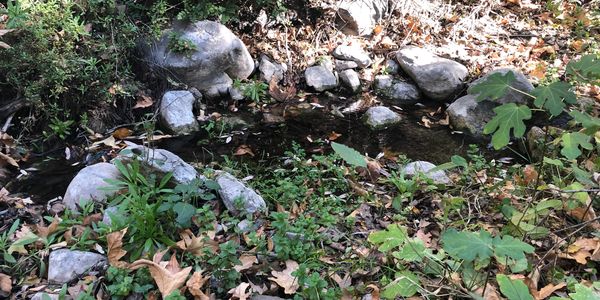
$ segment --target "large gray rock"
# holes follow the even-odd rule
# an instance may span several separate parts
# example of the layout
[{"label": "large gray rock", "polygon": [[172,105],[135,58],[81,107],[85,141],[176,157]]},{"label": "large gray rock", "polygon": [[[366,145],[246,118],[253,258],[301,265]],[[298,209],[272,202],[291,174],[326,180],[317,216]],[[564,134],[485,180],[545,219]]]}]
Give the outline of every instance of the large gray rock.
[{"label": "large gray rock", "polygon": [[[192,24],[176,23],[171,30],[165,33],[158,42],[141,47],[146,60],[156,72],[165,76],[169,76],[190,86],[195,87],[206,94],[208,98],[227,93],[227,89],[232,83],[232,79],[244,79],[250,76],[254,69],[254,62],[243,42],[226,27],[219,23],[211,21],[200,21]],[[189,42],[193,45],[194,49],[184,53],[173,51],[169,45],[174,37],[172,33]]]},{"label": "large gray rock", "polygon": [[188,91],[168,91],[163,96],[160,106],[160,119],[162,124],[169,133],[180,135],[188,134],[198,130],[199,126],[193,112],[193,108],[195,101],[194,95]]},{"label": "large gray rock", "polygon": [[163,176],[168,173],[172,173],[172,180],[177,184],[186,184],[190,183],[196,179],[203,179],[193,167],[171,152],[163,149],[152,149],[132,143],[128,143],[128,147],[124,148],[114,160],[120,160],[126,163],[130,162],[135,159],[140,162],[143,167],[150,173],[161,175]]},{"label": "large gray rock", "polygon": [[84,168],[74,177],[68,186],[62,201],[66,207],[74,211],[78,211],[80,206],[89,201],[104,203],[109,196],[113,195],[116,191],[112,191],[100,190],[109,186],[111,186],[104,180],[109,179],[116,180],[120,178],[121,174],[115,166],[109,163],[98,163]]},{"label": "large gray rock", "polygon": [[413,176],[419,173],[423,173],[426,176],[431,179],[436,183],[441,184],[448,184],[451,182],[450,178],[446,175],[444,171],[440,170],[432,172],[429,171],[437,166],[427,161],[416,161],[410,163],[405,166],[403,170],[405,175]]},{"label": "large gray rock", "polygon": [[218,192],[223,202],[229,211],[236,215],[241,214],[252,214],[261,211],[266,211],[266,204],[263,198],[252,189],[229,173],[221,171],[217,171],[215,181],[219,184],[220,188]]},{"label": "large gray rock", "polygon": [[425,95],[433,100],[443,101],[448,100],[462,90],[464,86],[464,81],[468,75],[468,71],[465,66],[457,62],[444,58],[439,57],[431,53],[424,49],[412,46],[407,46],[396,52],[396,58],[404,72],[409,75]]},{"label": "large gray rock", "polygon": [[388,108],[383,106],[376,106],[368,109],[363,117],[363,119],[366,125],[375,130],[381,129],[391,125],[397,124],[401,121],[401,117],[399,115]]},{"label": "large gray rock", "polygon": [[273,77],[275,81],[278,82],[282,80],[286,71],[287,71],[287,66],[284,64],[275,62],[265,55],[263,53],[260,57],[259,69],[260,75],[260,79],[266,82],[270,82]]},{"label": "large gray rock", "polygon": [[305,71],[305,76],[307,85],[317,91],[320,92],[336,88],[338,86],[338,82],[336,76],[326,67],[321,65],[309,67]]},{"label": "large gray rock", "polygon": [[337,47],[333,52],[333,56],[338,59],[344,60],[351,61],[355,62],[359,67],[364,68],[369,66],[372,62],[368,54],[360,46],[353,44],[355,45],[341,45]]},{"label": "large gray rock", "polygon": [[49,256],[48,269],[48,282],[52,284],[63,284],[75,279],[80,276],[84,275],[92,269],[100,269],[107,265],[107,260],[105,256],[96,253],[65,249],[59,249],[51,252]]},{"label": "large gray rock", "polygon": [[[494,108],[502,104],[510,103],[525,104],[529,101],[528,96],[510,89],[503,97],[492,101],[486,100],[479,102],[476,99],[476,95],[466,95],[453,102],[447,109],[447,113],[449,117],[450,124],[454,130],[461,131],[474,137],[480,139],[484,138],[483,131],[484,126],[495,116]],[[512,85],[513,87],[526,92],[531,92],[534,87],[522,73],[512,70],[515,75],[515,80]],[[471,86],[485,80],[492,74],[499,73],[505,74],[510,69],[500,69],[491,72],[472,82]]]},{"label": "large gray rock", "polygon": [[384,16],[387,12],[388,8],[388,0],[343,0],[339,2],[337,14],[340,20],[339,24],[340,28],[344,33],[354,35],[370,35],[372,32],[375,26]]},{"label": "large gray rock", "polygon": [[342,84],[352,92],[355,93],[359,91],[361,86],[360,80],[358,75],[357,72],[351,69],[350,69],[339,72],[339,77]]},{"label": "large gray rock", "polygon": [[377,94],[381,96],[385,99],[393,102],[397,105],[408,105],[415,104],[421,100],[421,93],[415,85],[406,82],[393,79],[393,77],[389,75],[379,75],[375,77],[374,88]]}]

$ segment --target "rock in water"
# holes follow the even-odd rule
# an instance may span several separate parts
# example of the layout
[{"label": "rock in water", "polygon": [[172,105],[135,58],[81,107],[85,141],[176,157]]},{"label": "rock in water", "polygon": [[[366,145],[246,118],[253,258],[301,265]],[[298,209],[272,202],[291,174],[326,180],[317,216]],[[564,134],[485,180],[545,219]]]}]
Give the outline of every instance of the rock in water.
[{"label": "rock in water", "polygon": [[[219,23],[211,21],[200,21],[192,24],[176,23],[170,31],[165,33],[159,41],[149,46],[143,46],[141,51],[145,54],[145,59],[156,72],[165,76],[170,76],[174,79],[196,88],[210,96],[226,94],[228,87],[232,85],[232,79],[245,79],[250,76],[254,69],[254,62],[246,47],[241,40],[237,37],[226,27]],[[174,38],[187,41],[193,45],[189,51],[182,52],[174,51],[171,46]]]},{"label": "rock in water", "polygon": [[[493,109],[499,105],[509,103],[526,104],[529,97],[521,93],[509,89],[503,97],[492,101],[486,100],[479,102],[476,99],[476,95],[466,95],[453,102],[447,109],[450,123],[453,129],[460,131],[479,139],[484,139],[483,130],[484,126],[495,116]],[[471,85],[479,83],[487,79],[491,74],[498,73],[505,74],[510,70],[515,74],[515,81],[511,84],[515,88],[527,92],[531,92],[534,88],[527,78],[520,72],[508,69],[500,69],[491,72],[472,82]]]},{"label": "rock in water", "polygon": [[321,65],[309,67],[305,71],[305,76],[307,85],[317,91],[320,92],[336,88],[338,84],[336,76],[326,67]]},{"label": "rock in water", "polygon": [[363,68],[367,67],[371,65],[372,61],[369,56],[362,48],[357,45],[339,45],[333,52],[333,56],[338,59],[344,60],[351,61],[355,62],[359,67]]},{"label": "rock in water", "polygon": [[451,182],[450,178],[446,175],[444,171],[440,170],[433,172],[428,172],[437,166],[427,161],[416,161],[410,163],[405,166],[403,170],[406,175],[413,176],[419,173],[423,173],[426,176],[431,179],[436,183],[441,184],[448,184]]},{"label": "rock in water", "polygon": [[405,82],[393,79],[393,77],[389,75],[379,75],[375,77],[375,81],[374,88],[377,94],[382,96],[384,98],[393,102],[397,105],[408,105],[415,104],[421,100],[421,93],[415,85]]},{"label": "rock in water", "polygon": [[103,268],[107,263],[107,259],[102,255],[96,253],[64,249],[58,249],[60,250],[55,250],[50,253],[48,265],[48,282],[52,284],[63,284],[75,279],[80,276],[85,274],[93,268]]},{"label": "rock in water", "polygon": [[192,93],[188,91],[168,91],[163,96],[160,106],[160,118],[163,125],[168,132],[177,135],[183,135],[191,133],[199,129],[198,123],[193,113],[193,106],[195,102],[195,99]]},{"label": "rock in water", "polygon": [[396,124],[401,121],[401,117],[390,109],[386,107],[382,106],[376,106],[368,109],[363,117],[365,124],[372,129],[376,130],[384,128],[388,126]]},{"label": "rock in water", "polygon": [[117,180],[121,177],[121,174],[115,166],[109,163],[98,163],[84,168],[75,176],[68,186],[62,201],[65,206],[73,211],[78,211],[80,206],[89,200],[97,202],[104,203],[109,196],[113,195],[117,191],[111,191],[99,190],[111,186],[104,180],[108,179]]},{"label": "rock in water", "polygon": [[220,188],[218,192],[223,202],[229,211],[236,215],[243,214],[252,214],[261,211],[266,211],[266,204],[263,198],[254,191],[232,175],[226,172],[221,171],[217,171],[215,180],[219,184]]},{"label": "rock in water", "polygon": [[439,57],[431,53],[424,49],[412,46],[408,46],[399,50],[396,54],[396,58],[404,72],[409,75],[425,95],[433,100],[442,101],[448,100],[462,90],[464,85],[464,81],[468,75],[468,71],[465,66],[457,62],[444,58]]},{"label": "rock in water", "polygon": [[387,12],[388,8],[388,0],[362,0],[358,1],[354,0],[343,0],[339,2],[337,14],[340,20],[339,24],[340,28],[344,33],[354,35],[370,35],[378,22],[380,21]]},{"label": "rock in water", "polygon": [[347,69],[347,70],[342,71],[339,73],[339,77],[342,84],[347,88],[354,93],[360,91],[360,87],[361,85],[360,80],[358,75],[355,71],[351,69]]}]

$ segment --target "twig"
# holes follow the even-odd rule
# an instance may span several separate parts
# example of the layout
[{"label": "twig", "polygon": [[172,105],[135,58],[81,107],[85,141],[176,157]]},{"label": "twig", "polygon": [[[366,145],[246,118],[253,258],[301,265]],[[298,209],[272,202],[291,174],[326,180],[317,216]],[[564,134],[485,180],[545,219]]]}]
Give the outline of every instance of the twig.
[{"label": "twig", "polygon": [[11,122],[13,118],[15,113],[12,113],[7,119],[5,123],[0,131],[1,132],[7,132],[7,131],[11,124]]}]

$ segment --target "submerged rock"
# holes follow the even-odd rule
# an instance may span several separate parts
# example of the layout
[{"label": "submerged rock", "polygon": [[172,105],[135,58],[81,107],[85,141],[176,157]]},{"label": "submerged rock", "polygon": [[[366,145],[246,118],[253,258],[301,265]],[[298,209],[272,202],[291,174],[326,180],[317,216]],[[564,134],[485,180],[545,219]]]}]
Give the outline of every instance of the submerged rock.
[{"label": "submerged rock", "polygon": [[64,249],[59,249],[51,252],[49,256],[48,269],[48,282],[52,284],[62,284],[67,283],[87,273],[93,269],[101,269],[107,266],[107,260],[105,256],[96,253]]},{"label": "submerged rock", "polygon": [[193,112],[193,108],[195,101],[194,95],[188,91],[168,91],[163,96],[160,106],[160,119],[162,124],[169,133],[179,135],[183,135],[191,133],[198,130],[199,126]]},{"label": "submerged rock", "polygon": [[[228,92],[227,88],[232,85],[232,79],[244,79],[249,77],[254,69],[254,62],[243,42],[225,26],[217,22],[209,21],[200,21],[192,24],[176,23],[170,31],[165,32],[159,41],[149,46],[142,46],[145,57],[145,61],[149,63],[151,68],[158,73],[197,88],[209,97]],[[173,49],[174,39],[185,41],[191,45],[190,49],[186,51],[177,51]]]},{"label": "submerged rock", "polygon": [[389,75],[378,75],[375,79],[375,83],[374,87],[377,94],[383,97],[383,98],[394,102],[394,104],[401,105],[408,105],[415,104],[421,100],[421,93],[415,85],[405,82],[393,79],[393,77]]},{"label": "submerged rock", "polygon": [[381,129],[391,125],[397,124],[401,121],[401,117],[390,109],[386,107],[382,106],[376,106],[368,109],[363,117],[363,119],[366,125],[375,130]]},{"label": "submerged rock", "polygon": [[336,48],[333,52],[333,56],[338,59],[344,60],[351,61],[355,62],[358,66],[358,67],[363,68],[367,67],[371,65],[372,61],[369,56],[360,46],[356,45],[341,45],[336,47]]},{"label": "submerged rock", "polygon": [[464,81],[468,75],[468,70],[464,65],[449,59],[439,57],[431,53],[424,49],[412,46],[408,46],[399,50],[396,54],[396,58],[404,72],[410,76],[426,96],[434,100],[443,101],[448,100],[462,90],[464,85]]},{"label": "submerged rock", "polygon": [[359,91],[361,86],[360,80],[357,72],[351,69],[349,69],[341,72],[340,71],[339,77],[342,84],[352,92],[355,93]]},{"label": "submerged rock", "polygon": [[98,163],[84,168],[74,177],[68,186],[62,201],[66,207],[74,211],[78,211],[80,206],[89,201],[104,203],[109,196],[113,195],[117,191],[110,191],[100,190],[103,188],[109,187],[111,185],[104,180],[108,179],[117,180],[121,177],[121,174],[115,166],[109,163]]},{"label": "submerged rock", "polygon": [[383,17],[387,13],[388,7],[388,0],[363,0],[359,1],[349,0],[343,0],[339,2],[337,14],[340,20],[339,24],[340,28],[344,33],[354,35],[370,35],[372,32],[375,26]]},{"label": "submerged rock", "polygon": [[447,184],[451,183],[451,181],[444,171],[440,170],[433,172],[428,172],[437,166],[427,161],[416,161],[410,163],[405,166],[403,170],[406,175],[413,176],[419,173],[423,173],[426,176],[431,179],[438,184]]},{"label": "submerged rock", "polygon": [[306,82],[308,86],[319,92],[321,92],[335,88],[339,85],[336,77],[327,67],[320,65],[317,66],[313,66],[306,69],[305,74]]},{"label": "submerged rock", "polygon": [[229,173],[221,171],[217,171],[215,181],[219,184],[220,188],[218,192],[224,204],[231,213],[238,215],[251,214],[262,211],[266,211],[266,204],[263,198],[252,189]]}]

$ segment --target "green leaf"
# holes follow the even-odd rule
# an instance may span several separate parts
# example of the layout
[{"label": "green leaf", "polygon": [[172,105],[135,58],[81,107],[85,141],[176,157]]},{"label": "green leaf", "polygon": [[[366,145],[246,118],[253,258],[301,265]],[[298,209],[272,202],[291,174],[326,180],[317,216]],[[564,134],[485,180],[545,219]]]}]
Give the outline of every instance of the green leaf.
[{"label": "green leaf", "polygon": [[583,152],[578,148],[580,147],[584,149],[591,150],[593,149],[593,145],[589,141],[591,136],[578,132],[567,132],[562,135],[561,140],[562,148],[560,152],[564,156],[568,159],[575,159],[580,156]]},{"label": "green leaf", "polygon": [[418,262],[422,261],[426,254],[427,249],[424,245],[423,241],[419,239],[412,239],[404,244],[399,251],[393,252],[392,255],[397,258],[409,262]]},{"label": "green leaf", "polygon": [[570,116],[573,117],[576,122],[581,123],[584,128],[586,129],[585,134],[586,132],[589,136],[593,134],[600,129],[600,118],[593,117],[586,113],[584,113],[580,111],[575,110],[570,113]]},{"label": "green leaf", "polygon": [[506,296],[510,300],[533,300],[533,298],[530,294],[528,288],[522,280],[511,280],[508,276],[501,274],[497,274],[496,278],[501,290],[502,294]]},{"label": "green leaf", "polygon": [[390,224],[386,230],[371,233],[368,238],[368,241],[375,245],[379,245],[378,251],[382,252],[386,252],[392,249],[401,245],[408,239],[406,227],[401,227],[396,224]]},{"label": "green leaf", "polygon": [[525,258],[525,253],[533,253],[535,249],[534,247],[511,236],[507,235],[502,237],[496,236],[493,241],[495,254],[502,257],[508,257],[512,258],[516,260],[520,260]]},{"label": "green leaf", "polygon": [[515,80],[515,74],[511,71],[509,71],[504,74],[500,73],[495,73],[490,75],[483,81],[477,84],[470,87],[468,93],[476,96],[477,101],[481,101],[489,99],[491,100],[495,100],[505,95],[507,90]]},{"label": "green leaf", "polygon": [[493,133],[492,139],[492,143],[495,149],[497,150],[507,145],[510,140],[510,133],[512,129],[514,137],[521,137],[524,135],[526,128],[524,121],[531,119],[531,111],[526,105],[518,105],[514,103],[507,103],[493,109],[496,114],[493,119],[488,122],[484,128],[484,133],[487,134]]},{"label": "green leaf", "polygon": [[442,237],[443,247],[450,255],[469,261],[474,261],[477,257],[484,259],[491,257],[493,253],[492,244],[492,237],[488,232],[482,231],[478,233],[468,232],[459,232],[455,229],[452,228],[443,233]]},{"label": "green leaf", "polygon": [[564,168],[563,162],[558,159],[553,159],[546,157],[544,157],[543,160],[544,163],[549,164],[562,168]]},{"label": "green leaf", "polygon": [[192,205],[188,203],[181,202],[177,202],[173,207],[173,211],[177,213],[176,221],[181,227],[186,228],[190,226],[190,222],[192,217],[193,217],[196,212],[196,208]]},{"label": "green leaf", "polygon": [[581,284],[576,284],[575,287],[575,293],[570,293],[569,296],[574,300],[595,300],[600,299],[600,291],[592,287],[586,287],[585,285]]},{"label": "green leaf", "polygon": [[543,107],[547,109],[552,116],[557,116],[562,112],[565,107],[565,102],[568,103],[573,104],[577,102],[576,95],[573,93],[571,84],[564,82],[555,82],[545,86],[538,86],[530,93],[535,96],[534,104],[538,107]]},{"label": "green leaf", "polygon": [[600,79],[600,57],[592,54],[590,55],[585,55],[580,59],[576,61],[572,61],[567,65],[566,70],[567,74],[575,77],[580,80],[588,81],[589,80]]},{"label": "green leaf", "polygon": [[386,299],[394,299],[399,296],[404,297],[410,297],[416,294],[419,288],[419,280],[416,275],[409,271],[404,271],[396,273],[396,279],[385,287],[384,288],[381,294],[382,297]]},{"label": "green leaf", "polygon": [[355,166],[366,167],[367,165],[366,161],[364,156],[357,151],[347,146],[335,142],[331,142],[331,145],[334,151],[346,162],[351,165]]}]

